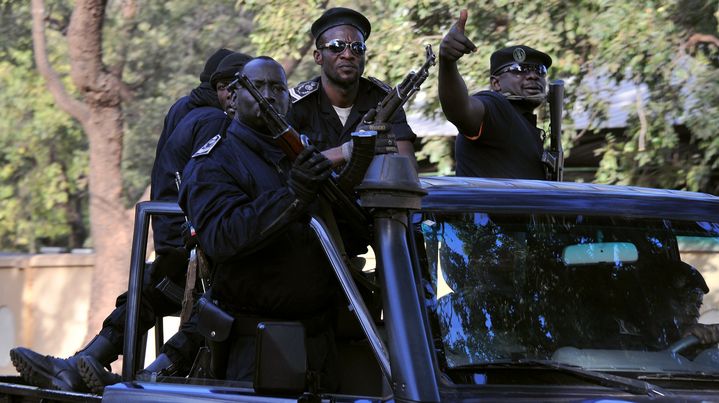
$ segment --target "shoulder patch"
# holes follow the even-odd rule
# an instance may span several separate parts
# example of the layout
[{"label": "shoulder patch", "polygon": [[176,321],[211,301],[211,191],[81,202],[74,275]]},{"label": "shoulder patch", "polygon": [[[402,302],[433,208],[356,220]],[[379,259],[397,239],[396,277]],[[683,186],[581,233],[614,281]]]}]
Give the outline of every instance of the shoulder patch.
[{"label": "shoulder patch", "polygon": [[393,88],[388,84],[374,77],[368,76],[368,80],[385,91],[386,92],[390,92]]},{"label": "shoulder patch", "polygon": [[289,90],[290,95],[292,103],[295,103],[300,100],[311,94],[319,89],[319,82],[314,80],[308,80],[300,83],[294,87]]},{"label": "shoulder patch", "polygon": [[218,134],[213,137],[192,155],[192,159],[199,156],[208,155],[212,150],[219,142],[221,138],[220,134]]}]

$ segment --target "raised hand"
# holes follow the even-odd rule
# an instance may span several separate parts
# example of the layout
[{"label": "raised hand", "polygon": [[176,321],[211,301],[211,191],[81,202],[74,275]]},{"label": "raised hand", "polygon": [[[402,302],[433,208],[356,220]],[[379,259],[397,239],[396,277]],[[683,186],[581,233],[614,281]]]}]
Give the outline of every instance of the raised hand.
[{"label": "raised hand", "polygon": [[441,59],[449,61],[456,61],[464,55],[476,51],[476,47],[472,41],[465,35],[465,27],[468,15],[467,9],[460,11],[460,16],[458,20],[450,29],[444,37],[440,45],[439,55]]}]

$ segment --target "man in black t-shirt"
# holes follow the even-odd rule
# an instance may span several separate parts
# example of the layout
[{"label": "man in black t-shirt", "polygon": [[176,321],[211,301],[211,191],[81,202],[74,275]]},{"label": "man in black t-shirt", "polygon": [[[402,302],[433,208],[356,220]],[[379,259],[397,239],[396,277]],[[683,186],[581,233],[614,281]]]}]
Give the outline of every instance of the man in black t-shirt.
[{"label": "man in black t-shirt", "polygon": [[447,119],[455,125],[459,132],[455,146],[456,174],[462,176],[529,179],[545,179],[545,169],[541,159],[543,151],[543,131],[536,127],[536,116],[532,111],[545,101],[547,68],[551,66],[552,60],[547,54],[523,45],[509,47],[493,52],[490,61],[490,91],[482,91],[470,96],[465,83],[457,69],[457,60],[466,54],[476,51],[476,46],[463,34],[468,13],[463,9],[458,20],[441,41],[439,56],[439,94],[442,107]]},{"label": "man in black t-shirt", "polygon": [[[336,166],[346,163],[351,152],[351,133],[357,130],[362,122],[362,118],[371,108],[375,108],[391,89],[388,85],[372,77],[366,78],[362,77],[365,64],[366,41],[370,34],[371,28],[370,22],[360,13],[354,10],[342,7],[336,7],[327,10],[312,24],[311,31],[316,43],[314,54],[314,62],[322,67],[320,76],[300,83],[290,90],[292,107],[287,117],[294,128],[299,132],[308,136],[311,142]],[[409,157],[415,162],[413,142],[417,137],[407,123],[404,110],[399,109],[391,119],[389,128],[396,137],[396,148],[399,153]]]}]

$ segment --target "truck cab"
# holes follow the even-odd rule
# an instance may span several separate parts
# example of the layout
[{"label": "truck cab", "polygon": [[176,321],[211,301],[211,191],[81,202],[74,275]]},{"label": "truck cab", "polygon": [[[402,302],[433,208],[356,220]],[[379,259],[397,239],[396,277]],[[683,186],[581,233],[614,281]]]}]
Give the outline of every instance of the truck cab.
[{"label": "truck cab", "polygon": [[[312,396],[326,401],[468,401],[477,399],[531,401],[546,399],[642,401],[652,399],[700,401],[719,397],[719,349],[702,344],[685,332],[702,321],[711,327],[713,313],[719,306],[719,295],[713,288],[719,248],[719,197],[688,192],[630,187],[537,181],[437,177],[420,180],[423,193],[419,209],[403,205],[374,209],[377,269],[364,274],[375,280],[383,300],[380,317],[368,306],[366,294],[342,258],[336,241],[321,219],[314,218],[311,224],[325,247],[345,294],[348,314],[355,327],[354,337],[339,341],[342,385],[337,393]],[[254,385],[225,382],[191,386],[192,380],[139,381],[129,376],[128,382],[106,387],[103,401],[156,401],[159,395],[173,400],[274,401],[303,398],[301,393],[256,393]],[[281,379],[284,368],[274,368]]]}]

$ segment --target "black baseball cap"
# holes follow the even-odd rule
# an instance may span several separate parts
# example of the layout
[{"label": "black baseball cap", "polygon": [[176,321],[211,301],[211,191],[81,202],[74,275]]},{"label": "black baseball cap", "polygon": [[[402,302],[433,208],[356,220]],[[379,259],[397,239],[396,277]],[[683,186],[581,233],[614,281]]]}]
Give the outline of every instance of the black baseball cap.
[{"label": "black baseball cap", "polygon": [[550,56],[542,52],[527,46],[521,45],[514,46],[508,47],[496,51],[491,55],[490,62],[490,69],[491,75],[495,75],[499,70],[514,63],[542,64],[547,68],[551,67],[552,61]]}]

